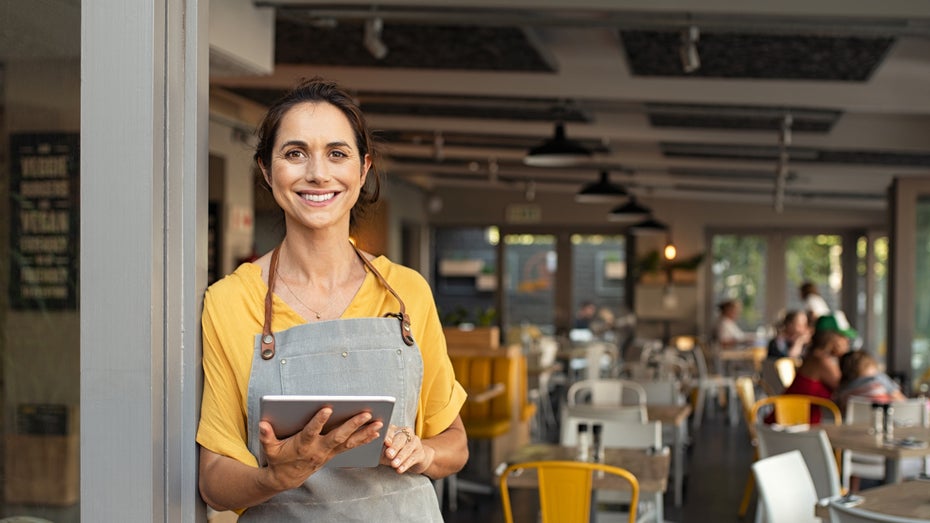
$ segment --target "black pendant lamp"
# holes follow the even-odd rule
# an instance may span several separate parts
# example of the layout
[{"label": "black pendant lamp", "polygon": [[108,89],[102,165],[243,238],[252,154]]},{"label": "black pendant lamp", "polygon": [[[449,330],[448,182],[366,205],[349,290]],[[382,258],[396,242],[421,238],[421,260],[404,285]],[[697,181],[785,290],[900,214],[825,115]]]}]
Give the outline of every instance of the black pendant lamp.
[{"label": "black pendant lamp", "polygon": [[622,186],[609,182],[609,175],[608,171],[601,171],[599,175],[598,181],[586,185],[575,195],[575,201],[581,203],[594,203],[613,202],[627,197],[628,193]]},{"label": "black pendant lamp", "polygon": [[635,197],[631,195],[629,201],[611,210],[608,215],[608,220],[614,222],[633,222],[647,218],[651,215],[651,209],[640,204]]},{"label": "black pendant lamp", "polygon": [[652,217],[650,217],[640,222],[633,225],[631,225],[629,229],[632,234],[638,235],[665,234],[668,230],[668,226],[664,223],[657,220]]},{"label": "black pendant lamp", "polygon": [[555,128],[555,133],[553,138],[546,140],[541,144],[532,148],[524,158],[524,164],[531,166],[555,167],[572,165],[580,161],[588,159],[592,155],[591,151],[578,142],[566,138],[563,122],[557,122]]}]

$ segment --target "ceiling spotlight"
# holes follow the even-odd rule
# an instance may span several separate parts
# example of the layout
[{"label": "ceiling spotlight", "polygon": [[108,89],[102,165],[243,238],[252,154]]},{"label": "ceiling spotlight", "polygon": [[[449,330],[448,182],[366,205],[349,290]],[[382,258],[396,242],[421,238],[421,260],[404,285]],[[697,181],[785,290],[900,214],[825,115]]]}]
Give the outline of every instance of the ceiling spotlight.
[{"label": "ceiling spotlight", "polygon": [[628,202],[616,207],[609,212],[608,216],[608,220],[614,222],[627,222],[641,220],[648,217],[651,213],[651,209],[642,205],[636,200],[635,196],[631,196]]},{"label": "ceiling spotlight", "polygon": [[614,184],[609,181],[609,175],[608,171],[601,171],[599,177],[598,181],[586,185],[575,195],[575,201],[581,203],[590,203],[613,202],[628,196],[627,192],[622,186]]},{"label": "ceiling spotlight", "polygon": [[681,40],[680,55],[683,71],[689,74],[698,70],[701,66],[700,58],[697,47],[697,43],[700,37],[700,32],[697,26],[692,25],[681,32]]},{"label": "ceiling spotlight", "polygon": [[524,164],[532,166],[558,167],[571,165],[580,161],[590,158],[592,152],[579,143],[566,138],[563,122],[557,122],[553,138],[546,140],[541,144],[531,149],[524,158]]},{"label": "ceiling spotlight", "polygon": [[386,57],[388,53],[388,49],[382,38],[383,20],[380,18],[371,18],[366,21],[364,28],[363,44],[372,56],[376,59],[380,60]]}]

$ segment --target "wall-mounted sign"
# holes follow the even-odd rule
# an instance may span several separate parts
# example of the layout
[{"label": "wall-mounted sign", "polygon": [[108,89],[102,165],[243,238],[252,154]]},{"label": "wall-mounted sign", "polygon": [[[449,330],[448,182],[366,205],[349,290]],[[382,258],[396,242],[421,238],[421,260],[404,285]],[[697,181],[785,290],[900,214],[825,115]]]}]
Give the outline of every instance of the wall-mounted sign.
[{"label": "wall-mounted sign", "polygon": [[506,222],[518,224],[537,223],[541,221],[542,217],[541,207],[536,204],[511,204],[506,206]]},{"label": "wall-mounted sign", "polygon": [[10,147],[11,159],[10,192],[11,196],[11,272],[10,295],[12,307],[19,309],[72,309],[77,307],[78,281],[79,183],[79,133],[74,133],[12,134]]}]

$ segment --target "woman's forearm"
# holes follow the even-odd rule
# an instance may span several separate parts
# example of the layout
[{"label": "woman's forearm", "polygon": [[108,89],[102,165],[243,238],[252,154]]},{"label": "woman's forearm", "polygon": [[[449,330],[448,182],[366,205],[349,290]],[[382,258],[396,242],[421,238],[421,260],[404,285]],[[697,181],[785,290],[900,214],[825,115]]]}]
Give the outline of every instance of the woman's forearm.
[{"label": "woman's forearm", "polygon": [[269,483],[265,469],[252,467],[225,456],[220,455],[206,449],[200,448],[199,487],[202,498],[211,507],[218,510],[237,510],[257,505],[269,499],[281,491],[272,487]]},{"label": "woman's forearm", "polygon": [[423,473],[432,479],[439,479],[460,471],[467,461],[468,457],[467,437],[461,418],[457,417],[453,424],[443,432],[431,438],[423,440],[423,445],[432,449],[434,453],[432,461],[429,466]]}]

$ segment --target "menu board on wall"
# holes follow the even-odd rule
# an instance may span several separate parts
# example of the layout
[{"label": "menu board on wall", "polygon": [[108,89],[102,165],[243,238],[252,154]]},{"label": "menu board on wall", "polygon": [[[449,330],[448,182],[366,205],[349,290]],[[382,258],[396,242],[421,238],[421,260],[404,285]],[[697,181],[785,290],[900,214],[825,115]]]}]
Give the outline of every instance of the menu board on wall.
[{"label": "menu board on wall", "polygon": [[79,164],[79,133],[25,133],[11,135],[11,174],[10,178],[11,210],[11,268],[10,299],[12,307],[18,309],[76,309],[78,297]]}]

